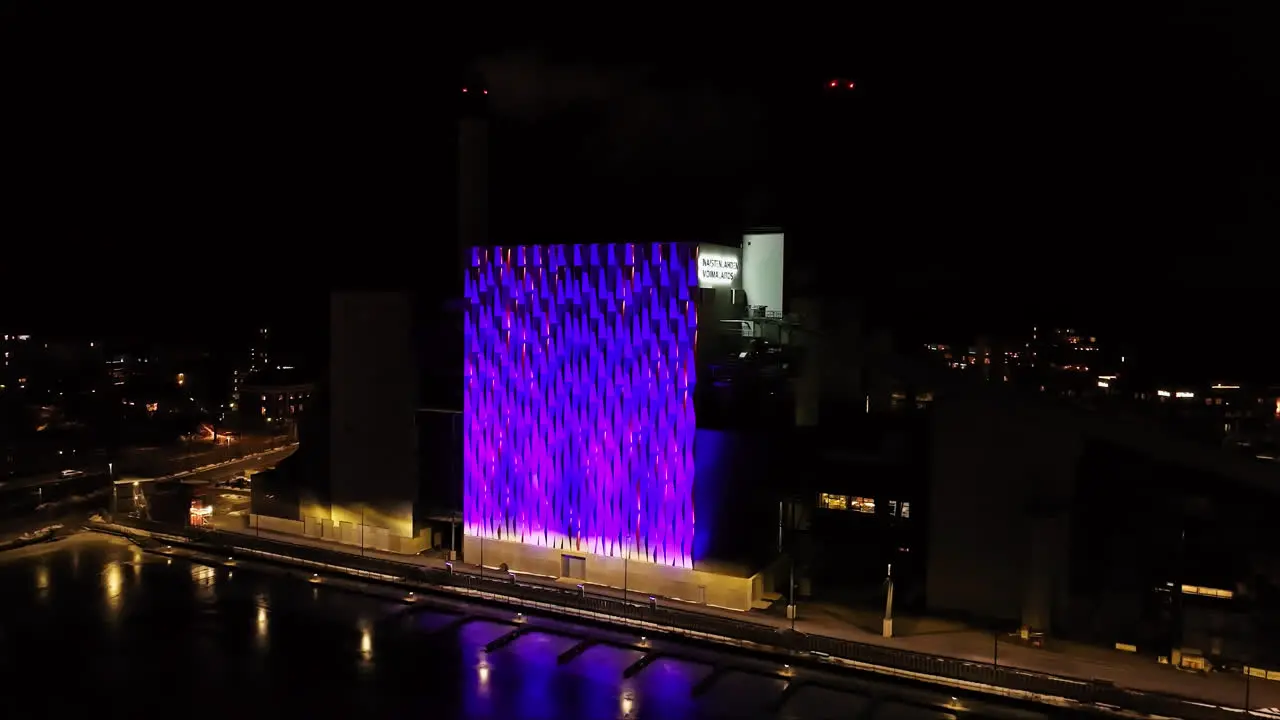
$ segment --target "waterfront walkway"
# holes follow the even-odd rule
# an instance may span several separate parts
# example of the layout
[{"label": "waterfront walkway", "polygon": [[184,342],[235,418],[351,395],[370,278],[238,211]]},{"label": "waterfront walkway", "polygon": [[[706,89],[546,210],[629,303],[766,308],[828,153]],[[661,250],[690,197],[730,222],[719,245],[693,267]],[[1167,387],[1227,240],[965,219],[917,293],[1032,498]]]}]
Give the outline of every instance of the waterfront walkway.
[{"label": "waterfront walkway", "polygon": [[[1106,681],[1127,689],[1167,694],[1215,705],[1243,708],[1246,698],[1246,679],[1235,673],[1198,674],[1159,664],[1151,657],[1079,644],[1055,642],[1050,649],[1028,647],[1010,637],[1001,637],[951,622],[927,618],[898,617],[894,623],[899,636],[887,639],[866,629],[880,622],[875,614],[834,605],[817,603],[801,605],[794,629],[798,632],[981,663],[997,662],[1000,666],[1088,681]],[[284,533],[236,529],[239,533],[285,543],[443,570],[445,563],[443,558],[394,554]],[[791,628],[791,621],[776,615],[756,611],[742,612],[662,598],[662,602],[688,612],[695,612],[782,629]],[[1248,684],[1249,708],[1280,706],[1280,682],[1254,678]],[[521,574],[517,576],[519,584],[565,588],[565,584],[555,579]],[[589,585],[588,594],[622,599],[622,589]],[[454,572],[480,574],[480,567],[462,562],[453,562]],[[491,576],[502,572],[490,567],[483,572]],[[632,592],[628,594],[633,600],[648,596]]]}]

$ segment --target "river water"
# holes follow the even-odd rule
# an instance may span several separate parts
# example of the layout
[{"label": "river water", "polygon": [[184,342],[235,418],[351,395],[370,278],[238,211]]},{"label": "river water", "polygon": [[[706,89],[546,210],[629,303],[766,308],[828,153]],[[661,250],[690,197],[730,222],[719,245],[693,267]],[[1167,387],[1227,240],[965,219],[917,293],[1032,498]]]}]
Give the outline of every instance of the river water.
[{"label": "river water", "polygon": [[[500,650],[485,654],[484,645],[510,631],[510,626],[480,620],[451,628],[449,615],[430,612],[404,613],[405,604],[300,581],[274,573],[208,566],[146,553],[119,539],[84,532],[52,544],[11,551],[0,556],[0,668],[7,697],[6,718],[110,715],[116,717],[212,717],[368,718],[397,717],[604,720],[611,718],[851,718],[870,708],[864,696],[819,688],[800,689],[777,713],[771,709],[783,687],[783,680],[733,671],[696,698],[691,690],[712,668],[699,663],[662,659],[628,680],[622,673],[641,653],[611,646],[594,646],[574,662],[559,665],[555,658],[577,640],[533,631]],[[878,718],[943,718],[948,714],[885,702],[867,716]]]}]

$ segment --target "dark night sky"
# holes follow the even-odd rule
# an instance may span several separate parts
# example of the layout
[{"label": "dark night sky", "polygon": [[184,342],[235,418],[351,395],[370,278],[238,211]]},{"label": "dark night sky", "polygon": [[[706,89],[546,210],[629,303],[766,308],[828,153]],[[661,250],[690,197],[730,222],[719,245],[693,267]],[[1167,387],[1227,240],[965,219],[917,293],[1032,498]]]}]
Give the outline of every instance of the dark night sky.
[{"label": "dark night sky", "polygon": [[[374,17],[345,7],[286,17],[172,10],[124,15],[7,0],[0,13],[22,81],[9,93],[18,118],[4,165],[5,196],[24,216],[6,243],[53,255],[52,270],[30,289],[6,271],[15,317],[74,319],[105,327],[177,326],[197,308],[217,308],[211,327],[281,302],[300,287],[440,284],[449,264],[431,261],[432,249],[453,244],[434,219],[449,214],[447,156],[435,154],[448,128],[448,95],[461,66],[471,63],[488,76],[494,120],[494,229],[511,239],[697,238],[740,226],[750,198],[828,188],[843,220],[797,240],[824,265],[824,283],[850,288],[905,329],[954,333],[1018,327],[1040,320],[1090,326],[1156,349],[1167,343],[1204,355],[1193,366],[1226,354],[1265,365],[1277,316],[1278,143],[1278,51],[1267,35],[1278,19],[1260,3],[1186,2],[1144,14],[1128,9],[963,8],[925,13],[880,9],[807,17],[720,18],[709,28],[690,18],[634,19],[600,26],[590,19],[513,18],[482,24],[430,14]],[[812,91],[832,74],[860,82],[857,113],[835,122]],[[296,299],[265,314],[296,315],[312,301]]]}]

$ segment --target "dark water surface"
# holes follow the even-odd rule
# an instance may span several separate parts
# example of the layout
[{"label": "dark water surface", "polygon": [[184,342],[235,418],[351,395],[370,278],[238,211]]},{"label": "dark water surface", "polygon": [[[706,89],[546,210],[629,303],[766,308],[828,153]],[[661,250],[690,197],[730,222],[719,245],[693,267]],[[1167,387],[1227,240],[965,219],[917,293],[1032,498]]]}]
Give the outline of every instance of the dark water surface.
[{"label": "dark water surface", "polygon": [[[848,718],[870,708],[865,696],[813,688],[798,691],[779,715],[769,709],[783,688],[781,679],[732,672],[696,698],[690,688],[712,670],[708,665],[662,658],[631,679],[624,679],[622,670],[641,655],[635,651],[597,645],[573,662],[558,666],[555,658],[576,640],[533,631],[501,650],[485,654],[484,645],[511,630],[507,625],[478,621],[435,633],[453,618],[427,611],[404,617],[403,604],[303,582],[275,574],[211,567],[149,554],[119,539],[84,533],[47,545],[0,554],[0,680],[7,692],[3,717],[289,717],[577,719],[735,717]],[[886,703],[869,715],[876,718],[943,718],[946,714]]]}]

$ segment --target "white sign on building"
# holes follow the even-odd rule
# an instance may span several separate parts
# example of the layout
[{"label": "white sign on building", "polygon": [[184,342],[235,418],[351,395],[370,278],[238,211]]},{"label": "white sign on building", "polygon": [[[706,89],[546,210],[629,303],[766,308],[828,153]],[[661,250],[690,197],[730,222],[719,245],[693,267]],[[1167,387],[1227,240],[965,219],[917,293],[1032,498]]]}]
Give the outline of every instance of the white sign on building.
[{"label": "white sign on building", "polygon": [[741,289],[741,254],[738,249],[724,246],[702,243],[699,247],[697,263],[699,287],[710,288]]}]

